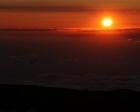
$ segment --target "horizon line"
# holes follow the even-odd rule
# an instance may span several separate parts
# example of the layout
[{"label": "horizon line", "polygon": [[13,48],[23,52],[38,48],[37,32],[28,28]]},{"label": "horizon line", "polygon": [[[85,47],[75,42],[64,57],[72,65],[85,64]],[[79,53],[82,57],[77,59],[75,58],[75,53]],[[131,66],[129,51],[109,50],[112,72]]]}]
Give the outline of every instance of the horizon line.
[{"label": "horizon line", "polygon": [[68,30],[75,31],[73,30],[78,31],[83,31],[81,30],[86,31],[95,31],[110,30],[140,30],[140,27],[125,27],[123,28],[0,28],[0,31],[55,31]]}]

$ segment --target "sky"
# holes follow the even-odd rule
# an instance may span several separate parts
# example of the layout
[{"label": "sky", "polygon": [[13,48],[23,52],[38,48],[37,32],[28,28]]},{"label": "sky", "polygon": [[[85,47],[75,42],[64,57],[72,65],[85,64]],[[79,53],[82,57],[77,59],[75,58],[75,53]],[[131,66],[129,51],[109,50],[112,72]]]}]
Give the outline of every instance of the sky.
[{"label": "sky", "polygon": [[41,0],[2,0],[4,1],[0,1],[0,16],[1,20],[0,23],[0,28],[88,28],[99,29],[103,27],[101,24],[102,19],[106,17],[111,17],[113,21],[113,24],[111,28],[117,28],[140,27],[140,21],[139,23],[140,15],[140,1],[138,0],[116,0],[118,1],[110,0],[98,0],[96,1],[90,0]]},{"label": "sky", "polygon": [[[125,88],[126,89],[131,89],[140,91],[140,51],[139,53],[140,45],[140,34],[139,29],[113,30],[88,30],[83,29],[70,30],[66,28],[78,28],[107,29],[102,24],[102,20],[107,17],[110,17],[113,21],[113,25],[107,28],[117,28],[121,29],[126,28],[140,28],[140,0],[69,0],[1,0],[0,3],[0,49],[2,52],[0,56],[0,83],[32,84],[53,87],[60,87],[80,89],[99,90],[108,90]],[[1,30],[7,28],[25,28],[26,30],[15,30],[15,32],[5,30]],[[45,32],[40,32],[36,30],[33,31],[29,30],[31,28],[46,28]],[[47,29],[48,28],[56,28],[56,30]]]}]

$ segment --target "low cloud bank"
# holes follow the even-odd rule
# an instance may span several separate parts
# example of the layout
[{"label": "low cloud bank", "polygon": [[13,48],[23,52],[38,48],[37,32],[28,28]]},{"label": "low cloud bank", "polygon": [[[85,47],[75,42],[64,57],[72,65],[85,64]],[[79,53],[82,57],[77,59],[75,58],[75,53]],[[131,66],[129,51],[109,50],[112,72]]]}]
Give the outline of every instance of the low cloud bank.
[{"label": "low cloud bank", "polygon": [[50,87],[68,88],[78,89],[83,90],[113,90],[124,89],[128,89],[133,90],[140,91],[140,76],[118,76],[120,75],[112,76],[102,76],[93,74],[77,75],[58,74],[56,74],[58,73],[48,73],[44,74],[39,74],[32,78],[32,80],[20,80],[16,79],[14,80],[10,79],[6,79],[2,81],[0,81],[0,83],[3,83],[8,84],[6,83],[13,84],[23,84],[36,85]]},{"label": "low cloud bank", "polygon": [[69,75],[63,74],[49,73],[47,74],[40,74],[37,76],[36,77],[36,83],[39,85],[41,85],[55,87],[62,87],[78,89],[95,90],[108,90],[125,89],[138,90],[139,92],[140,88],[140,76],[107,76],[101,76],[93,74],[79,75]]}]

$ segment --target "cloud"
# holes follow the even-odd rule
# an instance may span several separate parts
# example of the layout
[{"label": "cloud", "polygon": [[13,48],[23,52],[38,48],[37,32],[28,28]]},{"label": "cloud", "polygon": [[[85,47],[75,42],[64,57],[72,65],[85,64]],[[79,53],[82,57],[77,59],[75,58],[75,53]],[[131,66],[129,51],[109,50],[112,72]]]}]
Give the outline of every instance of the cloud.
[{"label": "cloud", "polygon": [[96,90],[109,90],[126,89],[136,90],[140,91],[140,76],[108,76],[104,76],[92,74],[78,75],[74,75],[60,74],[52,73],[49,73],[45,74],[40,74],[36,76],[34,81],[39,85],[53,87],[61,87],[70,88],[79,89]]},{"label": "cloud", "polygon": [[52,6],[54,5],[50,6],[46,5],[47,6],[26,6],[28,5],[22,6],[14,5],[12,6],[0,6],[0,10],[4,10],[17,11],[39,11],[43,12],[41,11],[50,12],[94,12],[111,11],[109,10],[116,12],[120,12],[135,13],[140,13],[140,10],[123,10],[125,9],[120,10],[116,10],[112,9],[113,10],[109,9],[101,9],[103,10],[91,8],[90,7],[77,5],[76,7],[76,5],[74,6],[75,5],[69,6],[68,5],[66,6],[61,5],[63,6]]},{"label": "cloud", "polygon": [[23,28],[3,28],[5,29],[0,29],[0,31],[24,31],[22,32],[27,31],[43,31],[41,32],[46,31],[44,32],[48,31],[51,32],[52,31],[53,32],[58,30],[59,29],[49,28],[42,29],[36,28],[38,29],[34,28],[33,29]]},{"label": "cloud", "polygon": [[30,59],[29,62],[31,64],[36,64],[39,60],[35,58],[34,59]]},{"label": "cloud", "polygon": [[22,60],[15,60],[14,63],[19,64],[24,64],[26,62]]},{"label": "cloud", "polygon": [[73,75],[57,73],[48,73],[44,74],[39,74],[35,76],[34,76],[30,79],[16,79],[18,78],[10,79],[4,79],[0,80],[0,83],[5,84],[14,84],[31,85],[36,85],[50,87],[66,88],[70,88],[82,90],[113,90],[124,89],[128,89],[133,90],[140,91],[140,76],[122,76],[120,75],[104,76],[93,74],[78,75]]},{"label": "cloud", "polygon": [[38,59],[40,55],[41,54],[37,54],[36,53],[32,54],[25,54],[27,55],[24,54],[20,56],[17,57],[13,55],[10,55],[9,58],[13,60],[13,63],[18,64],[35,64],[40,61],[38,60],[40,59]]},{"label": "cloud", "polygon": [[56,12],[74,12],[89,11],[93,11],[91,9],[85,6],[75,5],[76,6],[71,5],[73,6],[63,5],[49,5],[43,6],[45,5],[41,6],[39,6],[35,5],[37,6],[31,5],[32,6],[26,5],[4,5],[6,6],[2,5],[0,6],[0,10],[8,10],[23,11],[41,11]]},{"label": "cloud", "polygon": [[9,55],[9,58],[14,59],[17,57],[13,55]]}]

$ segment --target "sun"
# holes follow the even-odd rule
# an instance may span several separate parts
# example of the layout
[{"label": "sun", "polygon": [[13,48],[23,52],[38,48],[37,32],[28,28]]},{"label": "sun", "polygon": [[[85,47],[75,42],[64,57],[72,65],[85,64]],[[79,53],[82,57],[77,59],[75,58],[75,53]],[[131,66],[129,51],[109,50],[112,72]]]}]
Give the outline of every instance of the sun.
[{"label": "sun", "polygon": [[102,24],[106,27],[110,27],[112,24],[112,19],[110,18],[104,18],[102,22]]}]

